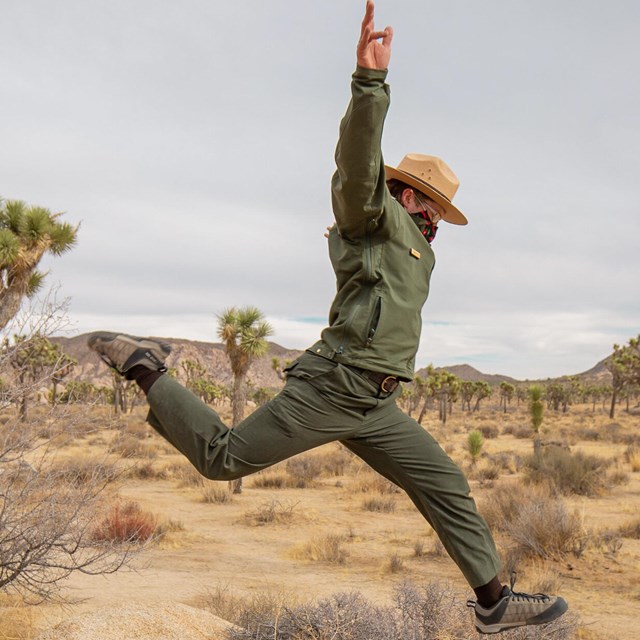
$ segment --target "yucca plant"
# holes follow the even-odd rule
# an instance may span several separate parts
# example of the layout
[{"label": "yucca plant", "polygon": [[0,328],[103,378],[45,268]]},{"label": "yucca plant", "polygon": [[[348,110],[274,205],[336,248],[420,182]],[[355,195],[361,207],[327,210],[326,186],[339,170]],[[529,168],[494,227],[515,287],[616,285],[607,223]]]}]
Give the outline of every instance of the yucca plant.
[{"label": "yucca plant", "polygon": [[[268,349],[267,337],[273,333],[272,327],[265,320],[260,310],[255,307],[248,306],[241,308],[231,307],[223,311],[218,317],[218,335],[223,342],[225,350],[230,362],[233,376],[232,398],[232,426],[236,426],[243,418],[247,397],[246,379],[250,365],[255,359],[264,355]],[[233,490],[236,494],[241,492],[241,479],[233,482]]]},{"label": "yucca plant", "polygon": [[42,207],[32,206],[17,200],[0,200],[0,329],[4,328],[18,312],[25,296],[32,296],[41,288],[45,275],[37,267],[43,256],[48,253],[58,256],[69,250],[76,244],[78,227],[59,220],[61,213],[54,214]]},{"label": "yucca plant", "polygon": [[534,457],[539,458],[541,454],[541,446],[540,431],[543,421],[544,406],[542,401],[543,389],[538,385],[532,385],[529,389],[529,411],[531,419],[531,424],[533,431],[533,441]]}]

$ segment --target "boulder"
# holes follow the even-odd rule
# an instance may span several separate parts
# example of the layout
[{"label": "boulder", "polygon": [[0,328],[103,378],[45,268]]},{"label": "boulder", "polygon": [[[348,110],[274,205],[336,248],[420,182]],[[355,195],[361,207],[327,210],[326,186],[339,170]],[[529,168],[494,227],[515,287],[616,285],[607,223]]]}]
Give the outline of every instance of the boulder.
[{"label": "boulder", "polygon": [[181,604],[146,604],[142,605],[126,604],[119,607],[81,614],[66,620],[37,636],[36,640],[228,640],[227,630],[234,626],[206,611]]}]

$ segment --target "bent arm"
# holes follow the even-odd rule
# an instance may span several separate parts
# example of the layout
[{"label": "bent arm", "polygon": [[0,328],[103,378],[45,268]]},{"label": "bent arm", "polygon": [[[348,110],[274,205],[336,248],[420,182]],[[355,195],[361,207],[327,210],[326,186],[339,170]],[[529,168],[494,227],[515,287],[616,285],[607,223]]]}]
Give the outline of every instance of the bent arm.
[{"label": "bent arm", "polygon": [[351,238],[360,237],[367,232],[368,224],[382,214],[387,196],[384,167],[381,149],[381,141],[384,121],[390,102],[390,89],[385,83],[387,70],[365,68],[358,66],[352,78],[352,99],[340,126],[340,133],[335,156],[337,168],[332,180],[332,205],[338,228],[341,234]]}]

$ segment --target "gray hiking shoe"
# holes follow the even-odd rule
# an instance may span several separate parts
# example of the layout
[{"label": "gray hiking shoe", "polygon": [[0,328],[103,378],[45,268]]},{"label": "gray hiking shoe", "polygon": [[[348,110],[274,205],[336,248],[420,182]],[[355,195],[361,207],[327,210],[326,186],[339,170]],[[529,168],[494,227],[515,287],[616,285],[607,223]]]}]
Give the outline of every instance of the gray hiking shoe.
[{"label": "gray hiking shoe", "polygon": [[151,370],[163,372],[167,370],[165,363],[166,358],[170,354],[171,348],[169,344],[150,338],[142,338],[128,335],[109,332],[96,332],[88,340],[88,346],[97,353],[107,365],[126,377],[129,370],[136,365],[141,365]]},{"label": "gray hiking shoe", "polygon": [[558,596],[550,596],[543,594],[530,594],[514,592],[515,574],[511,576],[511,588],[504,586],[501,599],[491,608],[485,608],[474,601],[468,601],[467,605],[475,609],[475,620],[476,628],[480,633],[487,634],[498,633],[515,627],[544,624],[555,620],[567,611],[568,605],[564,599]]}]

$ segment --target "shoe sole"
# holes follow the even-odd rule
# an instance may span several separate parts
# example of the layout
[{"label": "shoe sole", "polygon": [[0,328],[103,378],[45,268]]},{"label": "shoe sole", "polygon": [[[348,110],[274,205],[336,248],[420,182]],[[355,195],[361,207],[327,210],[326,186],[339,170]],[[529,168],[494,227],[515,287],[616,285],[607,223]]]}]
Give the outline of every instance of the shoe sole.
[{"label": "shoe sole", "polygon": [[[112,342],[117,338],[134,346],[136,350],[131,354],[133,355],[139,350],[146,351],[145,356],[158,367],[157,371],[166,371],[166,366],[163,365],[163,361],[168,357],[171,351],[171,346],[167,343],[150,338],[144,338],[121,333],[109,332],[99,332],[94,334],[88,339],[87,343],[90,349],[94,350],[108,366],[118,372],[119,374],[124,375],[133,365],[127,366],[128,361],[123,364],[122,369],[114,363],[103,353],[98,350],[99,343],[107,343]],[[153,352],[159,350],[163,356],[158,358]]]},{"label": "shoe sole", "polygon": [[479,633],[488,635],[502,632],[511,629],[519,627],[537,625],[550,623],[563,615],[568,609],[568,604],[562,599],[557,599],[555,608],[552,607],[538,615],[531,618],[524,622],[506,623],[498,623],[491,625],[484,625],[476,619],[476,629]]}]

